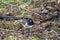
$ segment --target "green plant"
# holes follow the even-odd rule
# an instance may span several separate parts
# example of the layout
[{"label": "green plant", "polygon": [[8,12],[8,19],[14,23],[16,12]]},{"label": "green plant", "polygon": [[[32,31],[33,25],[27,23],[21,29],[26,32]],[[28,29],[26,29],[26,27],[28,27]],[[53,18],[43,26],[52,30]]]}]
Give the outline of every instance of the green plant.
[{"label": "green plant", "polygon": [[40,40],[42,39],[35,36],[31,36],[30,35],[29,40]]},{"label": "green plant", "polygon": [[5,40],[15,40],[13,36],[9,36],[6,38],[3,39]]}]

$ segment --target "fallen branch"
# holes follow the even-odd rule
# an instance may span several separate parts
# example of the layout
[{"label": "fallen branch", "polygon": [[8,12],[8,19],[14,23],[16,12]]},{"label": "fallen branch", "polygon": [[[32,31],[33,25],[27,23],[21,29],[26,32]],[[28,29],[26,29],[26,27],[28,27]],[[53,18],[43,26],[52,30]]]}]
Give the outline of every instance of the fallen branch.
[{"label": "fallen branch", "polygon": [[10,21],[11,19],[15,20],[19,20],[23,17],[19,17],[9,16],[0,16],[0,19],[3,20],[5,19],[6,21]]},{"label": "fallen branch", "polygon": [[60,16],[60,15],[56,14],[58,15],[55,15],[47,19],[45,19],[39,22],[41,23],[52,20],[52,19],[57,18]]}]

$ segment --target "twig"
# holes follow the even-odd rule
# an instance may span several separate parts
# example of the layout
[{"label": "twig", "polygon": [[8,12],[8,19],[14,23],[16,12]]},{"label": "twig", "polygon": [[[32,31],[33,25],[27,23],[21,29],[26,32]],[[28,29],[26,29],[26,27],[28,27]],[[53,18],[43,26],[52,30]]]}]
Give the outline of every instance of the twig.
[{"label": "twig", "polygon": [[56,31],[52,30],[55,34],[56,36],[57,38],[58,36],[58,35]]},{"label": "twig", "polygon": [[6,19],[4,20],[10,21],[11,19],[16,20],[20,20],[21,18],[22,17],[18,17],[10,16],[0,16],[1,21],[2,20]]},{"label": "twig", "polygon": [[0,28],[0,30],[5,31],[12,31],[12,32],[16,30],[12,30]]},{"label": "twig", "polygon": [[47,19],[40,21],[40,23],[41,23],[52,20],[52,19],[60,17],[58,16],[60,15],[55,15]]}]

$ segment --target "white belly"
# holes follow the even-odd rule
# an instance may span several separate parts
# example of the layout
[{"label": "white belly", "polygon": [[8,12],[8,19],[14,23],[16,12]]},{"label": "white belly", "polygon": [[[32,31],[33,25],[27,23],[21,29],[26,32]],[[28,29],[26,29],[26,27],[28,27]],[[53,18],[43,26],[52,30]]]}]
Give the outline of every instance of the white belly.
[{"label": "white belly", "polygon": [[23,24],[21,25],[25,28],[32,28],[33,26],[32,24],[31,26],[26,23],[23,23],[23,20],[19,20],[20,24]]},{"label": "white belly", "polygon": [[25,28],[32,28],[33,26],[34,25],[29,26],[26,22],[26,24],[22,26]]}]

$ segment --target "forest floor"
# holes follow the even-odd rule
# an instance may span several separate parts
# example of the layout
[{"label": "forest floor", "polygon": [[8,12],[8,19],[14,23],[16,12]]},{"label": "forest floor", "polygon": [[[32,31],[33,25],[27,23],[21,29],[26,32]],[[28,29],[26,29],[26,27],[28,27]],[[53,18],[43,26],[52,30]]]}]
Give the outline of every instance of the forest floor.
[{"label": "forest floor", "polygon": [[60,40],[60,30],[59,32],[60,28],[60,1],[58,0],[59,1],[55,0],[44,0],[46,1],[42,0],[36,0],[38,1],[34,0],[28,0],[30,1],[26,0],[28,1],[24,3],[24,1],[12,1],[14,0],[10,1],[6,2],[8,1],[1,1],[0,4],[1,4],[0,7],[0,16],[8,16],[6,15],[10,13],[11,15],[9,16],[14,16],[18,17],[22,16],[27,17],[33,19],[34,23],[35,23],[32,28],[31,28],[29,32],[27,31],[30,29],[25,29],[20,23],[19,25],[19,20],[12,20],[8,21],[4,20],[0,20],[0,40],[50,40],[48,39],[53,40]]}]

